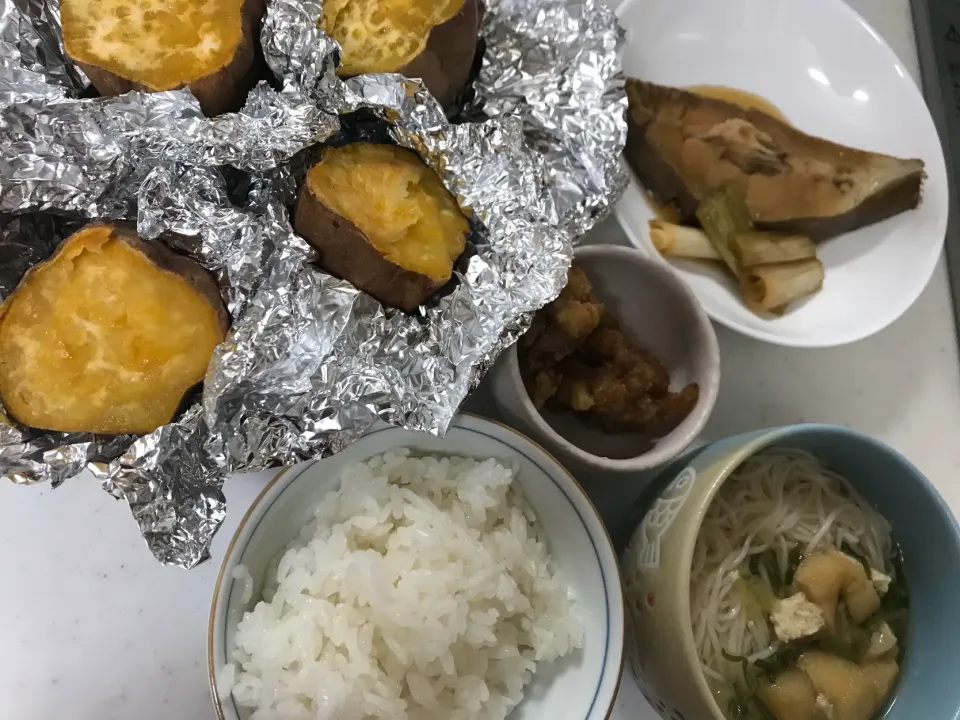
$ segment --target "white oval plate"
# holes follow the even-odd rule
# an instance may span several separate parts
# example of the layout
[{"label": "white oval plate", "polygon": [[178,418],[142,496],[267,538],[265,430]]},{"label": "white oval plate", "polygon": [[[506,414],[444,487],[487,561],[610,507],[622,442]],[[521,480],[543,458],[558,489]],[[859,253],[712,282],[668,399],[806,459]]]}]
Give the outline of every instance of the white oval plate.
[{"label": "white oval plate", "polygon": [[[671,262],[690,284],[712,319],[754,338],[786,346],[827,347],[853,342],[880,331],[906,311],[928,284],[941,252],[948,219],[948,186],[943,154],[937,132],[921,93],[890,47],[857,13],[840,0],[627,0],[616,11],[627,33],[623,62],[626,75],[672,86],[720,85],[755,93],[776,105],[796,127],[806,132],[861,149],[924,160],[927,174],[920,208],[883,222],[819,244],[819,255],[825,266],[824,288],[812,298],[793,304],[782,318],[770,319],[757,316],[741,303],[734,284],[722,271],[694,262]],[[638,183],[632,181],[615,212],[631,243],[659,258],[649,239],[648,222],[654,215]]]}]

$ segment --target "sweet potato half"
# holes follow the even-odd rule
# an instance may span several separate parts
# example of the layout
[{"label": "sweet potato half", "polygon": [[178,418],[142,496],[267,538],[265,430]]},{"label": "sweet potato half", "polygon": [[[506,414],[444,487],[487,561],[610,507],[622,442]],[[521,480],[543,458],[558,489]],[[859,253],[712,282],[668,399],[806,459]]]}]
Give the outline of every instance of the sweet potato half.
[{"label": "sweet potato half", "polygon": [[367,73],[399,73],[409,77],[422,79],[425,86],[443,106],[450,106],[469,78],[477,48],[482,7],[479,0],[332,0],[324,0],[320,27],[341,45],[342,55],[338,75],[346,77]]},{"label": "sweet potato half", "polygon": [[214,279],[201,266],[161,245],[141,240],[131,226],[93,223],[65,239],[51,258],[31,269],[0,308],[0,399],[13,419],[25,425],[44,430],[113,434],[149,432],[172,420],[185,394],[203,379],[214,348],[224,340],[230,320]]},{"label": "sweet potato half", "polygon": [[415,152],[399,147],[360,142],[337,148],[326,148],[319,162],[311,168],[301,189],[294,212],[293,229],[319,251],[321,264],[326,270],[346,280],[387,306],[410,311],[425,301],[451,278],[454,263],[465,249],[470,224],[453,197],[430,167]]},{"label": "sweet potato half", "polygon": [[188,87],[197,98],[205,114],[211,116],[237,109],[257,79],[256,44],[264,9],[264,0],[78,0],[60,0],[65,51],[84,71],[102,96],[115,96],[132,90],[163,91]]}]

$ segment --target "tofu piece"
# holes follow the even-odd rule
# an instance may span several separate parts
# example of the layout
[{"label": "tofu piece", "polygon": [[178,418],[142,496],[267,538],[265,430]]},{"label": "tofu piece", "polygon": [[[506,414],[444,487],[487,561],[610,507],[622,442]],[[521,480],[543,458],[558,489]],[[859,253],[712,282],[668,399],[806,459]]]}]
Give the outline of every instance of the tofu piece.
[{"label": "tofu piece", "polygon": [[839,553],[830,550],[829,552],[815,552],[805,557],[797,569],[794,580],[795,587],[821,609],[828,628],[832,632],[836,622],[836,607],[846,574],[846,561],[838,559]]},{"label": "tofu piece", "polygon": [[879,628],[874,632],[871,638],[870,644],[865,654],[864,659],[868,661],[875,660],[892,652],[896,652],[898,644],[898,640],[889,625],[884,621]]},{"label": "tofu piece", "polygon": [[871,579],[878,593],[881,597],[886,594],[889,589],[892,580],[891,576],[887,575],[881,571],[871,568]]},{"label": "tofu piece", "polygon": [[867,663],[863,665],[863,675],[871,684],[875,699],[873,712],[877,711],[883,704],[893,689],[899,674],[899,667],[897,661],[891,658]]},{"label": "tofu piece", "polygon": [[857,623],[863,622],[877,611],[880,606],[880,593],[872,576],[878,571],[871,567],[869,577],[861,561],[841,551],[839,555],[849,560],[852,569],[848,578],[847,588],[840,590],[851,616]]},{"label": "tofu piece", "polygon": [[867,575],[860,562],[834,549],[809,554],[801,563],[797,570],[794,581],[796,588],[821,609],[828,629],[832,632],[836,625],[836,608],[838,600],[843,597],[852,618],[858,623],[864,621],[879,609],[880,597],[872,581]]},{"label": "tofu piece", "polygon": [[833,720],[870,720],[880,703],[877,697],[877,689],[885,678],[885,674],[877,670],[875,678],[868,675],[859,665],[821,651],[812,650],[802,654],[797,662],[797,667],[811,679],[818,695],[822,695],[833,708]]},{"label": "tofu piece", "polygon": [[799,670],[792,669],[780,673],[772,682],[762,684],[757,691],[758,696],[776,720],[823,720],[822,712],[818,710],[816,691],[812,682],[808,676]]},{"label": "tofu piece", "polygon": [[784,642],[792,642],[802,638],[809,637],[821,631],[826,625],[824,614],[820,607],[807,599],[803,592],[798,592],[791,596],[778,601],[770,617],[777,637]]},{"label": "tofu piece", "polygon": [[880,597],[873,583],[867,576],[862,566],[858,566],[859,573],[852,573],[847,586],[842,592],[849,614],[856,623],[862,623],[879,610],[880,606]]},{"label": "tofu piece", "polygon": [[823,694],[817,694],[815,702],[815,706],[826,719],[827,720],[834,720],[834,711],[833,704]]}]

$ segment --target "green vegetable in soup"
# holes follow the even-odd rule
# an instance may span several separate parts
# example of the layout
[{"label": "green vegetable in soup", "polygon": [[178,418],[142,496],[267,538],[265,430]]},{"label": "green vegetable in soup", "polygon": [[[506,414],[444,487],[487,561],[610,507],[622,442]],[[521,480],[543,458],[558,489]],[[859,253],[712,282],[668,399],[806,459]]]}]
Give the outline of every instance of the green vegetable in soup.
[{"label": "green vegetable in soup", "polygon": [[786,644],[768,658],[755,661],[755,665],[764,675],[768,679],[772,679],[784,671],[793,668],[803,649],[793,644]]},{"label": "green vegetable in soup", "polygon": [[803,552],[800,544],[795,544],[788,553],[788,559],[786,571],[784,577],[784,584],[788,587],[792,587],[796,572],[804,558]]},{"label": "green vegetable in soup", "polygon": [[[841,551],[859,562],[863,568],[865,573],[869,579],[872,575],[873,569],[864,555],[853,549],[852,545],[845,543],[841,546]],[[882,571],[882,567],[877,569]]]},{"label": "green vegetable in soup", "polygon": [[752,615],[759,615],[762,620],[773,611],[777,601],[777,597],[766,582],[758,575],[745,573],[737,580],[734,591],[739,593],[740,599],[747,611]]},{"label": "green vegetable in soup", "polygon": [[891,582],[887,591],[881,598],[880,608],[872,620],[878,625],[885,621],[898,640],[898,662],[902,662],[906,644],[906,640],[909,629],[908,624],[910,601],[904,574],[901,555],[898,551],[892,559]]},{"label": "green vegetable in soup", "polygon": [[770,548],[760,553],[752,556],[748,564],[750,571],[753,576],[766,579],[773,594],[778,597],[784,597],[783,592],[784,586],[783,579],[783,575],[779,566],[776,552]]},{"label": "green vegetable in soup", "polygon": [[851,625],[823,638],[814,645],[821,650],[854,663],[860,663],[863,659],[870,644],[872,633],[864,628]]}]

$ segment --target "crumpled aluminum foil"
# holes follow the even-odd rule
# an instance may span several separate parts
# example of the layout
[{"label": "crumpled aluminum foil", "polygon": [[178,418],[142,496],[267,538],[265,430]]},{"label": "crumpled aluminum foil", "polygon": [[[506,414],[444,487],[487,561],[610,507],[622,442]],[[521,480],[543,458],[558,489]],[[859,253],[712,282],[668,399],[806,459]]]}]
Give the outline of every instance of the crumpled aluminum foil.
[{"label": "crumpled aluminum foil", "polygon": [[52,98],[81,91],[89,84],[85,75],[68,60],[63,50],[59,13],[59,0],[0,0],[0,105],[31,97],[43,97]]},{"label": "crumpled aluminum foil", "polygon": [[[27,131],[25,139],[17,137],[18,121],[29,126],[35,116],[42,122],[48,115],[52,125],[63,124],[46,130],[63,141],[69,151],[96,147],[94,140],[81,137],[72,142],[67,134],[83,135],[92,125],[102,144],[111,145],[110,159],[131,162],[142,158],[206,166],[227,165],[251,171],[266,171],[286,161],[302,149],[322,140],[338,129],[337,116],[289,89],[277,92],[263,81],[251,91],[241,112],[205,119],[191,93],[182,90],[145,96],[139,92],[108,99],[78,99],[89,83],[83,72],[68,59],[63,46],[59,15],[59,0],[0,0],[0,109],[10,113],[0,132],[7,131],[24,145],[47,133]],[[84,180],[108,183],[116,179],[103,158]],[[317,62],[330,68],[332,78],[337,46],[331,45]],[[0,211],[16,209],[20,204],[12,201],[0,205]],[[128,188],[133,184],[122,176],[116,185]],[[32,153],[26,152],[19,165],[31,162]],[[16,174],[18,180],[38,167]]]},{"label": "crumpled aluminum foil", "polygon": [[[463,206],[470,207],[475,221],[469,257],[459,265],[455,289],[416,315],[387,310],[346,283],[329,278],[302,259],[279,269],[263,286],[246,317],[233,328],[232,342],[218,350],[205,384],[204,405],[209,426],[224,431],[221,438],[229,471],[259,469],[281,461],[284,465],[336,450],[380,419],[412,429],[436,433],[444,432],[464,399],[497,355],[527,327],[531,314],[561,291],[572,255],[572,237],[549,221],[550,200],[543,165],[525,141],[518,119],[451,126],[434,100],[415,82],[392,76],[370,76],[350,80],[341,88],[345,112],[364,108],[383,118],[395,118],[389,134],[396,143],[416,150],[430,163]],[[293,200],[288,189],[297,185],[298,169],[288,166],[289,177],[271,177],[270,202],[281,206]]]},{"label": "crumpled aluminum foil", "polygon": [[[282,232],[282,242],[294,242],[289,226],[280,228],[232,207],[223,177],[210,167],[229,164],[249,172],[268,170],[340,129],[338,118],[288,92],[278,93],[264,85],[252,91],[242,113],[204,119],[194,98],[186,91],[150,94],[135,93],[107,99],[74,99],[65,92],[50,93],[23,92],[14,103],[0,104],[0,145],[6,150],[0,159],[0,301],[11,292],[27,269],[50,255],[57,243],[88,218],[139,218],[139,234],[150,238],[170,230],[200,239],[195,247],[177,247],[216,273],[233,319],[241,317],[249,299],[255,295],[279,241],[269,232]],[[206,450],[210,435],[199,405],[182,419],[142,438],[42,432],[14,425],[0,413],[0,473],[20,484],[48,481],[55,486],[86,469],[92,469],[112,495],[127,500],[153,554],[163,562],[188,568],[202,561],[226,511],[221,490],[224,464]]]},{"label": "crumpled aluminum foil", "polygon": [[558,221],[578,238],[607,216],[627,185],[627,174],[619,159],[626,141],[626,102],[620,56],[624,35],[613,12],[600,0],[485,0],[487,8],[481,32],[486,42],[484,61],[475,85],[474,111],[497,117],[516,115],[522,119],[527,140],[541,153],[547,166]]},{"label": "crumpled aluminum foil", "polygon": [[[534,311],[556,297],[565,281],[574,239],[609,210],[623,186],[616,169],[625,137],[622,89],[615,62],[620,36],[610,13],[589,1],[528,0],[524,26],[520,2],[496,2],[485,20],[488,59],[512,53],[531,78],[531,100],[545,107],[527,112],[516,98],[518,84],[494,88],[480,77],[473,114],[493,117],[482,122],[451,124],[419,83],[394,75],[369,75],[343,82],[335,76],[338,47],[315,27],[321,8],[315,0],[270,0],[261,40],[267,62],[284,84],[280,93],[261,83],[240,112],[206,120],[188,91],[92,100],[76,98],[85,81],[61,52],[56,0],[0,0],[0,143],[13,142],[14,152],[0,158],[0,223],[0,300],[85,217],[135,218],[142,237],[167,239],[177,232],[174,248],[198,260],[216,275],[233,320],[230,336],[211,362],[201,401],[175,422],[141,438],[38,432],[0,421],[0,472],[17,482],[63,481],[88,467],[109,493],[128,502],[151,550],[162,562],[189,568],[202,560],[225,511],[221,486],[226,473],[286,464],[337,451],[378,420],[440,434],[491,363],[527,326]],[[370,134],[418,151],[472,215],[470,248],[459,264],[454,289],[414,315],[392,311],[312,265],[313,250],[292,232],[287,211],[313,155],[310,147],[328,138],[363,139]],[[527,36],[497,35],[496,14],[503,9],[514,26],[532,28]],[[555,44],[555,78],[523,53],[541,55]],[[588,30],[578,57],[568,23],[580,17]],[[579,92],[571,75],[580,72],[601,92]],[[609,138],[589,117],[614,113]],[[551,105],[549,84],[565,98],[562,111]],[[356,122],[355,111],[364,110],[378,121]],[[553,26],[555,39],[541,32]]]}]

